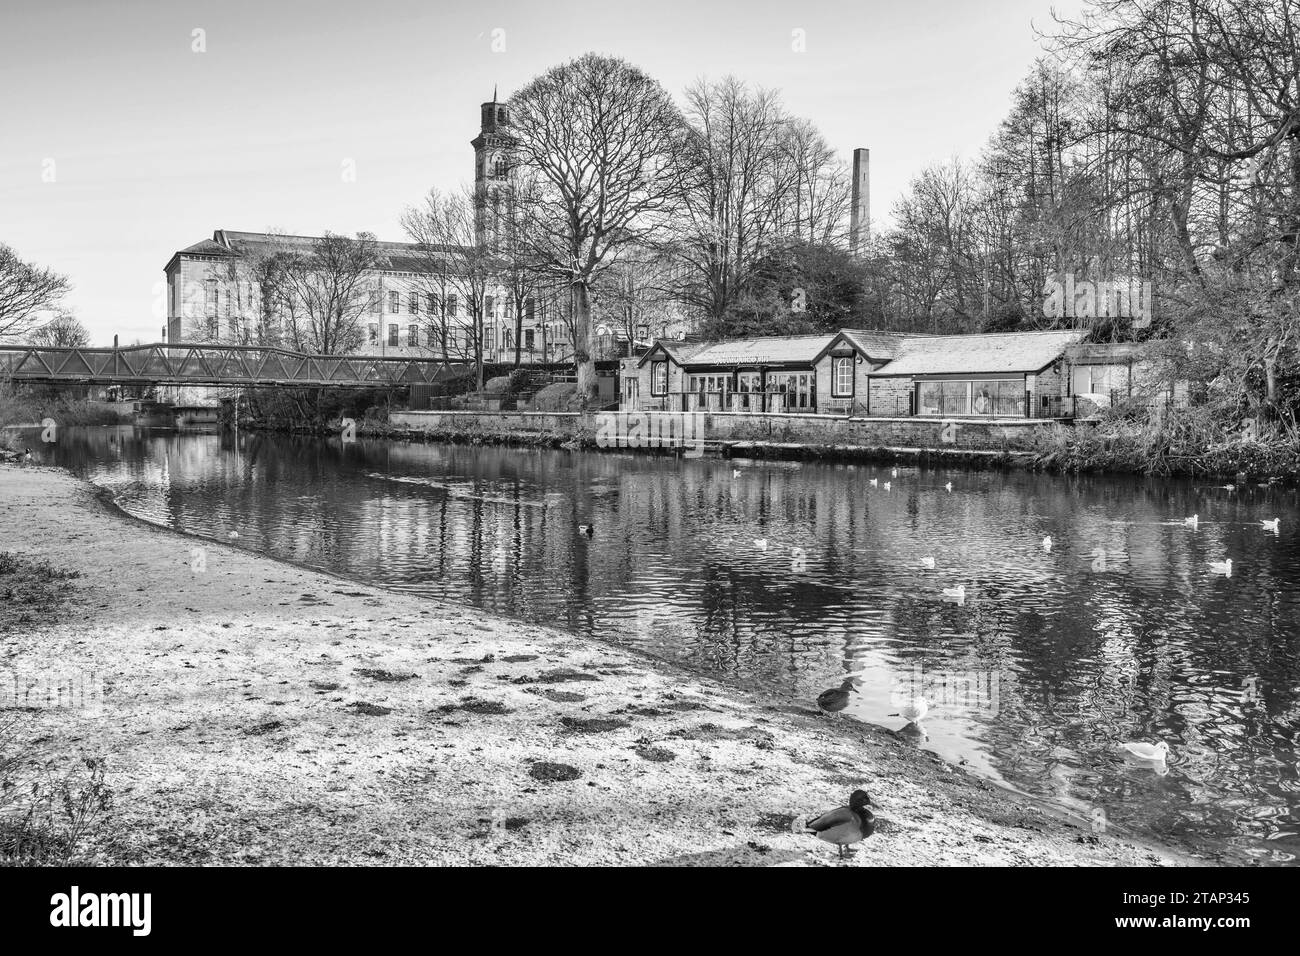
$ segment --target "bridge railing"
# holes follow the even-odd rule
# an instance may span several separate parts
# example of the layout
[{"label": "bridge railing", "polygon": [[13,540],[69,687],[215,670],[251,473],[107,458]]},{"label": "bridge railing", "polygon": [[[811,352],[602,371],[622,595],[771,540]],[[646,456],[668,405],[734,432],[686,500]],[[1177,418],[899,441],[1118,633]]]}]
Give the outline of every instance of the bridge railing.
[{"label": "bridge railing", "polygon": [[49,348],[37,346],[0,346],[0,380],[120,384],[377,387],[436,383],[452,374],[463,365],[440,359],[359,355],[311,355],[274,347],[221,345],[150,345],[96,348]]}]

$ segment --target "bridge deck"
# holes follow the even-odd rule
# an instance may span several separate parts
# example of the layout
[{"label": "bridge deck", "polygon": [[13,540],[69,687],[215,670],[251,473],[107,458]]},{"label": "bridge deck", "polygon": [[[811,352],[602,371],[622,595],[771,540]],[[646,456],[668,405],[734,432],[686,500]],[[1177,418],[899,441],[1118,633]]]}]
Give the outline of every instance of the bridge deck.
[{"label": "bridge deck", "polygon": [[49,348],[29,346],[0,346],[0,379],[17,382],[90,383],[133,385],[292,386],[371,387],[428,384],[444,380],[464,364],[432,359],[347,355],[310,355],[272,347],[209,345],[154,345],[119,348]]}]

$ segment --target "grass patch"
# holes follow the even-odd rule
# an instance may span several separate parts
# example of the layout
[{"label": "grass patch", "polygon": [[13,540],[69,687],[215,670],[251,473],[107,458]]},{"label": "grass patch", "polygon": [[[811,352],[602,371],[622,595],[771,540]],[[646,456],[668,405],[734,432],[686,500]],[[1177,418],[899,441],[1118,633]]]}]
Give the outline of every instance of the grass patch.
[{"label": "grass patch", "polygon": [[67,582],[81,576],[79,572],[59,569],[45,561],[32,560],[13,552],[0,552],[0,633],[33,626],[39,622],[55,617],[70,598],[72,591]]}]

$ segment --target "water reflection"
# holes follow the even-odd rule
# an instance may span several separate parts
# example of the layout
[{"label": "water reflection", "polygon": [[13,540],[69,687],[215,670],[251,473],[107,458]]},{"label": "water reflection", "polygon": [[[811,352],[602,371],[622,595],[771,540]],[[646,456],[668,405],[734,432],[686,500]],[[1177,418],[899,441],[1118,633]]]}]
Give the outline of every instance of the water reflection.
[{"label": "water reflection", "polygon": [[[1296,762],[1300,549],[1289,529],[1300,527],[1295,491],[1251,486],[1234,491],[1175,482],[901,469],[886,492],[887,467],[754,462],[735,477],[729,462],[518,449],[305,439],[263,435],[189,435],[124,428],[61,431],[58,445],[37,452],[110,488],[128,511],[168,526],[224,540],[237,531],[237,545],[382,584],[622,641],[709,673],[807,702],[851,672],[862,680],[846,713],[899,729],[898,702],[922,693],[933,707],[915,741],[1015,787],[1061,801],[1087,817],[1101,808],[1110,823],[1272,862],[1290,862],[1300,846]],[[1159,739],[1173,748],[1167,775],[1125,763],[1120,742]],[[1210,560],[1234,558],[1231,578],[1210,574]],[[1280,516],[1282,534],[1266,533],[1258,522]],[[941,593],[959,584],[966,590],[960,605]]]}]

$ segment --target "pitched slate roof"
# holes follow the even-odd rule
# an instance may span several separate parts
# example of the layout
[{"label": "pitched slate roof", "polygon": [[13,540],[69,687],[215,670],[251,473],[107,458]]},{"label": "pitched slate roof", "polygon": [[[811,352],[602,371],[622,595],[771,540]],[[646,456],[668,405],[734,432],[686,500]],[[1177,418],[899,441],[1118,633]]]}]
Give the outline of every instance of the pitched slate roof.
[{"label": "pitched slate roof", "polygon": [[887,361],[895,357],[904,339],[909,337],[909,333],[879,331],[875,330],[856,330],[842,329],[828,341],[816,358],[819,361],[841,338],[859,352],[875,360]]},{"label": "pitched slate roof", "polygon": [[827,333],[815,335],[765,337],[716,343],[705,347],[690,356],[687,365],[746,365],[782,363],[811,365],[813,361],[834,336]]},{"label": "pitched slate roof", "polygon": [[1081,341],[1088,334],[1085,330],[995,333],[962,335],[908,336],[902,342],[897,356],[876,373],[881,376],[1036,372],[1061,357],[1067,347]]}]

